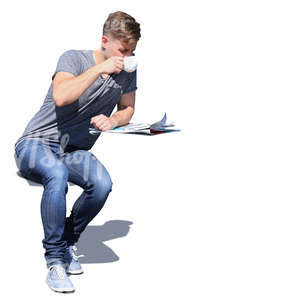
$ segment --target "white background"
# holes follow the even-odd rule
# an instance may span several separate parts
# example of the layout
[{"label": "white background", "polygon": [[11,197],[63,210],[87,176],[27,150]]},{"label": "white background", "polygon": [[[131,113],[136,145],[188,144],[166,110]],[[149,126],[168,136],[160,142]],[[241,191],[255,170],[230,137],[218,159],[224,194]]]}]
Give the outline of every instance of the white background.
[{"label": "white background", "polygon": [[[45,299],[57,297],[107,299],[299,299],[300,265],[300,224],[299,185],[300,176],[299,111],[299,9],[296,1],[131,1],[27,1],[9,1],[1,5],[1,127],[2,131],[1,156],[1,281],[2,293],[9,292],[5,298],[35,296]],[[103,135],[91,150],[108,169],[114,183],[114,189],[101,213],[89,224],[99,226],[110,220],[133,221],[127,236],[104,242],[120,259],[111,263],[83,264],[85,274],[72,278],[76,292],[67,296],[52,292],[45,283],[47,271],[43,256],[42,240],[43,236],[40,214],[40,199],[43,188],[29,186],[26,181],[16,176],[16,167],[13,157],[14,144],[31,118],[39,109],[48,90],[59,56],[68,49],[97,49],[100,45],[103,22],[111,11],[121,10],[133,15],[141,25],[142,36],[135,53],[139,60],[136,111],[132,121],[143,122],[157,121],[166,110],[169,119],[174,121],[181,132],[149,137],[145,136]],[[73,186],[67,196],[68,211],[81,190]]]}]

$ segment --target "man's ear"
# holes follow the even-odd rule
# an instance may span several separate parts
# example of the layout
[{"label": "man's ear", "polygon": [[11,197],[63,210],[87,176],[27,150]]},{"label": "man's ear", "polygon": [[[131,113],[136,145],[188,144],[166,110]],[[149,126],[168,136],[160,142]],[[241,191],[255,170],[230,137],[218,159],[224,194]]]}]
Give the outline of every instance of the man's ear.
[{"label": "man's ear", "polygon": [[104,48],[105,49],[107,44],[109,40],[109,38],[105,35],[103,35],[102,38],[102,48]]}]

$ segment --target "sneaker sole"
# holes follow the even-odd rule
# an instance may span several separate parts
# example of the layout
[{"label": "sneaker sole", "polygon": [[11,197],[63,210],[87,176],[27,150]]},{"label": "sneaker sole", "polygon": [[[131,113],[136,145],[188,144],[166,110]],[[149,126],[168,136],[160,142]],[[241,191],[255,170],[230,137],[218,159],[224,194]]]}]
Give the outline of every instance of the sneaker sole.
[{"label": "sneaker sole", "polygon": [[73,288],[55,288],[53,287],[49,284],[47,279],[46,278],[46,282],[49,288],[54,291],[56,292],[65,293],[70,293],[75,292],[75,289]]},{"label": "sneaker sole", "polygon": [[72,275],[79,275],[84,273],[82,269],[81,270],[73,271],[71,271],[67,270],[66,273]]}]

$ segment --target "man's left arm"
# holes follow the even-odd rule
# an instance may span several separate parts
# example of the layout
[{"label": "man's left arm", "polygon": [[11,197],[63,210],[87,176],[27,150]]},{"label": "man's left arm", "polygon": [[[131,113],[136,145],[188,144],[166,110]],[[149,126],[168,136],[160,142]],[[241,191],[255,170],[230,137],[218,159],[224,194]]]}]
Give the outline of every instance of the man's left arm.
[{"label": "man's left arm", "polygon": [[92,118],[90,123],[94,125],[95,128],[105,131],[108,130],[113,129],[113,128],[125,125],[129,123],[134,113],[135,99],[135,91],[128,93],[122,95],[119,102],[117,107],[117,111],[109,117],[104,116],[106,115],[101,114]]}]

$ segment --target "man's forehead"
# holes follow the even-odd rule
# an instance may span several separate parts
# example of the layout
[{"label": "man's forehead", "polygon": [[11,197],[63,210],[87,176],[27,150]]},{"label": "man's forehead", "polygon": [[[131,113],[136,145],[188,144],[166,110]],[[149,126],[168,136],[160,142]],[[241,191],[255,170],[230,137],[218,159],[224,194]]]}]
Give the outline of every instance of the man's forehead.
[{"label": "man's forehead", "polygon": [[118,45],[124,49],[128,49],[130,50],[135,49],[137,43],[136,41],[130,42],[123,42],[125,41],[118,40]]}]

